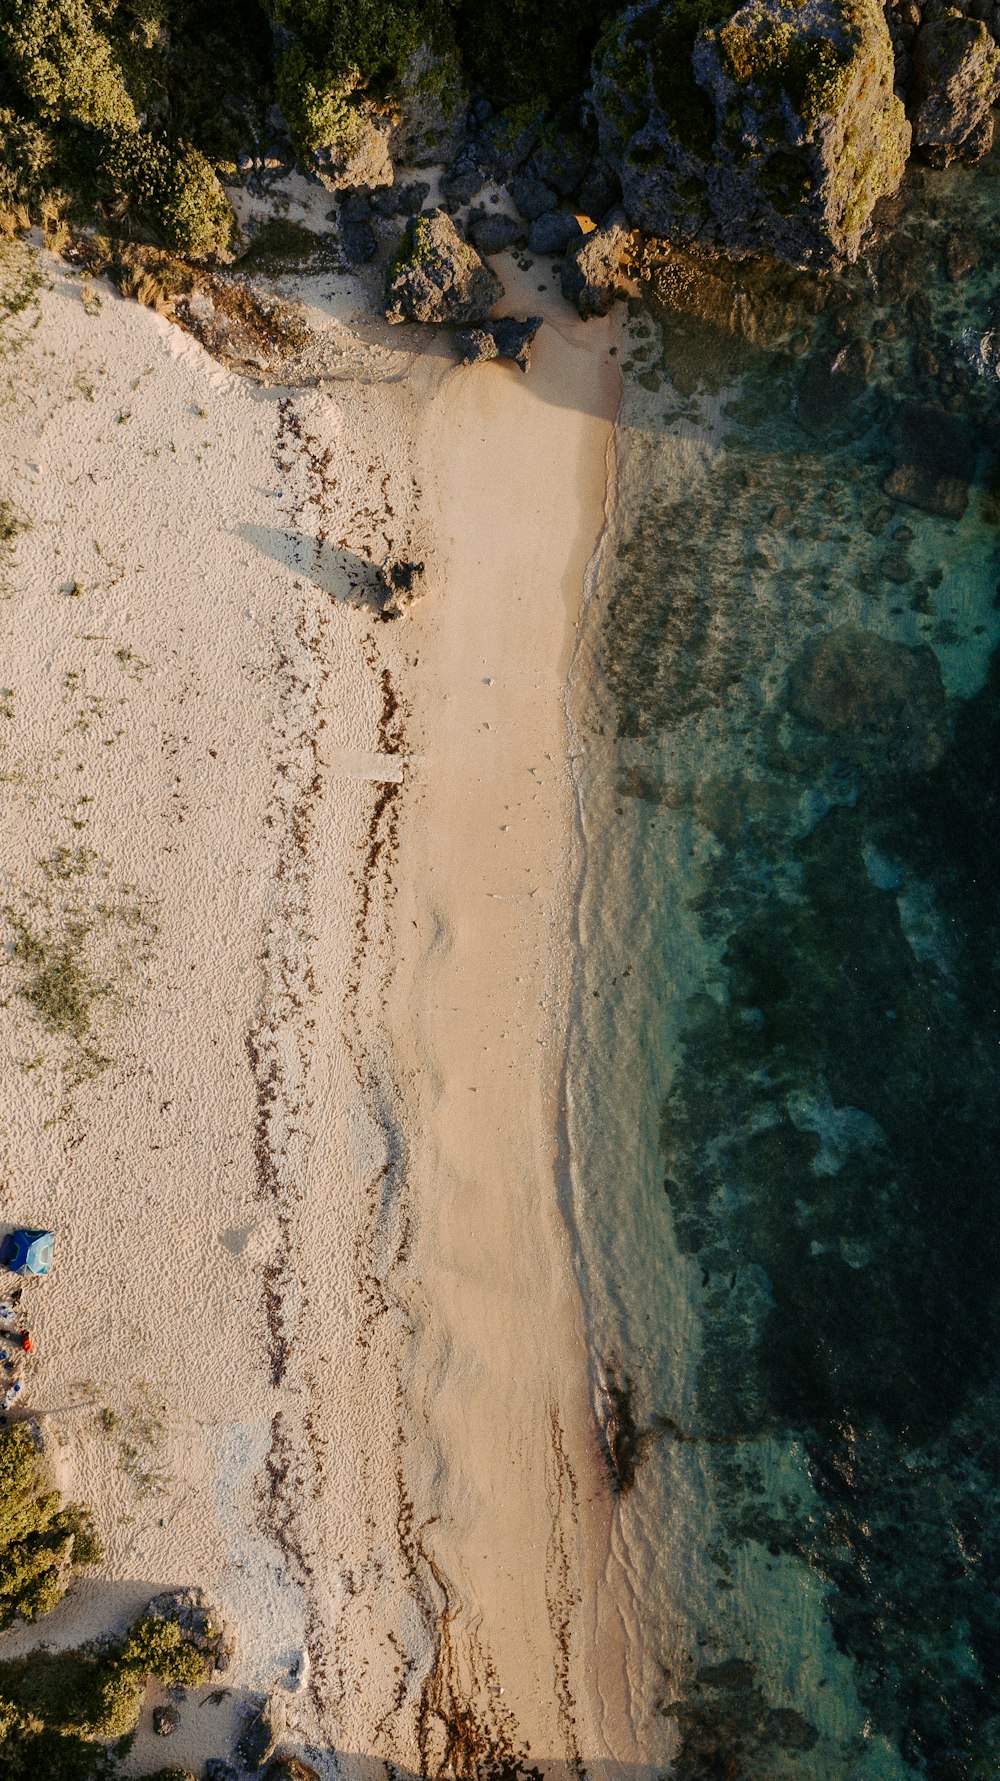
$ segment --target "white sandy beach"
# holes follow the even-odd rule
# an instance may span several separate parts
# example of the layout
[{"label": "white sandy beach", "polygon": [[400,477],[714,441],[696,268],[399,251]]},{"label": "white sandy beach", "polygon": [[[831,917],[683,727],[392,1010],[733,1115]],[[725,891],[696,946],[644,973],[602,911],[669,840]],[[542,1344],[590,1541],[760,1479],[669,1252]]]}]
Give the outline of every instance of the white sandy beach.
[{"label": "white sandy beach", "polygon": [[[79,1638],[123,1624],[157,1589],[197,1584],[221,1605],[239,1641],[229,1698],[190,1705],[170,1746],[172,1763],[221,1753],[247,1693],[290,1689],[290,1742],[325,1770],[368,1775],[374,1763],[462,1774],[478,1759],[550,1766],[632,1760],[607,1560],[610,1505],[592,1424],[582,1317],[559,1200],[559,1132],[574,864],[564,687],[585,572],[601,527],[616,389],[612,323],[581,324],[551,296],[529,377],[506,365],[460,371],[401,330],[346,353],[344,375],[294,392],[235,378],[174,325],[47,260],[37,326],[4,370],[5,495],[30,522],[6,571],[1,847],[8,929],[77,948],[93,991],[77,1034],[47,1030],[29,965],[7,953],[3,982],[5,1219],[57,1229],[54,1276],[25,1290],[36,1347],[23,1398],[43,1423],[68,1493],[93,1504],[107,1559],[46,1623],[5,1635],[0,1650]],[[387,625],[346,599],[368,561],[424,558],[430,593],[405,621]],[[509,309],[537,308],[539,295],[505,266]],[[144,1730],[131,1755],[136,1774],[163,1758]],[[349,330],[316,287],[317,326]]]}]

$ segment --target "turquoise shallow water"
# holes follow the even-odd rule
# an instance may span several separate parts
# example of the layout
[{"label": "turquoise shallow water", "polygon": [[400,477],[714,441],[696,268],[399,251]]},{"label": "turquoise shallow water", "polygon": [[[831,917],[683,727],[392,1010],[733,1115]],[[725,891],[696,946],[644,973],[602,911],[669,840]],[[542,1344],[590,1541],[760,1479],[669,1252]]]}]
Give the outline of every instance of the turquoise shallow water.
[{"label": "turquoise shallow water", "polygon": [[688,1778],[986,1781],[1000,1773],[1000,1103],[997,1065],[1000,922],[998,430],[1000,207],[992,168],[913,176],[864,264],[837,279],[665,263],[630,325],[616,508],[600,558],[572,690],[585,861],[569,1086],[574,1213],[591,1314],[596,1394],[619,1498],[615,1548],[630,1587],[636,1721],[644,1754]]}]

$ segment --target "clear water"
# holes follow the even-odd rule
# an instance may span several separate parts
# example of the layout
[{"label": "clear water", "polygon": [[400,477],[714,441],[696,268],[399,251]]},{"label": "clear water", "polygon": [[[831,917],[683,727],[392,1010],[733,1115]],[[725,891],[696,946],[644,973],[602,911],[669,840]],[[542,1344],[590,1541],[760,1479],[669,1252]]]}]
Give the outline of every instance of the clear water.
[{"label": "clear water", "polygon": [[986,1781],[1000,1773],[1000,1221],[997,973],[999,957],[1000,536],[997,529],[1000,207],[989,167],[913,176],[867,263],[836,279],[667,265],[631,324],[616,510],[602,552],[572,689],[585,860],[570,1090],[574,1210],[591,1314],[597,1404],[619,1406],[617,1553],[631,1588],[635,1711],[643,1750],[684,1777],[747,1777],[749,1781]]}]

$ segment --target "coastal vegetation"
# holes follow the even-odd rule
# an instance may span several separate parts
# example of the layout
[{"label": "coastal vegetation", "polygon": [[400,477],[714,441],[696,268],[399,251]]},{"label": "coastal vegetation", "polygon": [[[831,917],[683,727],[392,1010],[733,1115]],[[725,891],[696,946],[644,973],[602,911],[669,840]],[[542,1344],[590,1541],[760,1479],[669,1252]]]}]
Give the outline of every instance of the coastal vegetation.
[{"label": "coastal vegetation", "polygon": [[49,1611],[60,1600],[75,1570],[99,1562],[101,1552],[86,1511],[74,1505],[64,1506],[58,1492],[46,1487],[42,1475],[37,1446],[28,1424],[17,1423],[0,1431],[0,1627],[7,1627],[18,1615],[30,1621]]},{"label": "coastal vegetation", "polygon": [[[136,1729],[143,1692],[150,1677],[171,1688],[197,1687],[207,1678],[207,1660],[175,1618],[141,1615],[122,1636],[93,1647],[55,1651],[41,1649],[0,1663],[0,1751],[4,1774],[13,1781],[102,1781],[118,1772],[116,1758]],[[28,1421],[0,1428],[0,1628],[19,1618],[33,1622],[54,1609],[79,1571],[100,1563],[103,1554],[86,1507],[66,1503],[46,1479],[37,1438]]]}]

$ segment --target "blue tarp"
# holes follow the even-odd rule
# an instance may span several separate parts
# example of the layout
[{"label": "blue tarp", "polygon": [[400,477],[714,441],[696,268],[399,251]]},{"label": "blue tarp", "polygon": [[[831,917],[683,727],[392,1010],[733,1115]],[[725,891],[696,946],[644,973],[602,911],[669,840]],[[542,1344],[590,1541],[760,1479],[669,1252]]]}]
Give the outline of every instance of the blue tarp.
[{"label": "blue tarp", "polygon": [[4,1241],[3,1250],[3,1261],[8,1269],[19,1274],[46,1275],[51,1269],[54,1246],[54,1233],[40,1230],[21,1229],[10,1233]]}]

